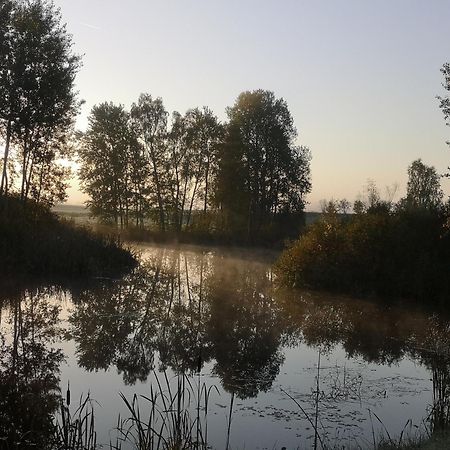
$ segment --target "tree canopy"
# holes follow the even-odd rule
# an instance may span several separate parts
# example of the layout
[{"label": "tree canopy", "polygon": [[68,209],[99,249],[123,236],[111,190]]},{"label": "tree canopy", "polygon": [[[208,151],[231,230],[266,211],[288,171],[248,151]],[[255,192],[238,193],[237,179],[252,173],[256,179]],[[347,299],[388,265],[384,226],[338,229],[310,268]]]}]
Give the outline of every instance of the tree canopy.
[{"label": "tree canopy", "polygon": [[409,205],[416,208],[435,209],[442,205],[443,197],[443,192],[441,188],[439,175],[434,167],[425,165],[420,159],[416,159],[408,168],[408,174],[407,193],[406,200]]}]

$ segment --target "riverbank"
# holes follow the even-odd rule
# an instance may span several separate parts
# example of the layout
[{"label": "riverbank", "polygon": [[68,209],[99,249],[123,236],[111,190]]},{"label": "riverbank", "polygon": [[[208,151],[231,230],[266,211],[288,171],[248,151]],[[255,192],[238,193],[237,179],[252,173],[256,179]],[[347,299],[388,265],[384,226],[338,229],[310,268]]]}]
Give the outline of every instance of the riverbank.
[{"label": "riverbank", "polygon": [[75,226],[70,222],[60,219],[48,209],[31,201],[23,202],[18,198],[11,196],[0,198],[0,271],[4,274],[20,274],[42,276],[106,276],[119,275],[136,265],[137,261],[134,255],[112,234],[97,234],[87,228]]}]

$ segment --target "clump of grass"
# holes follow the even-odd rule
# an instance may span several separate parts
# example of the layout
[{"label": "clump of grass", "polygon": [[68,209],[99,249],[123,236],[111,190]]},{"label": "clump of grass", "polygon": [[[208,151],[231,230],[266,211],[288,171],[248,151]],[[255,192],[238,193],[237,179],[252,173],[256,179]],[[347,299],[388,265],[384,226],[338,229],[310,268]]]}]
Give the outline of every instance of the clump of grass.
[{"label": "clump of grass", "polygon": [[[164,380],[162,384],[155,372],[155,388],[151,385],[149,396],[142,395],[140,396],[134,395],[131,401],[122,394],[120,394],[131,416],[119,422],[118,430],[122,441],[131,443],[137,450],[144,450],[162,449],[171,450],[194,449],[207,449],[208,430],[207,423],[209,397],[212,389],[219,390],[214,386],[208,387],[203,383],[195,386],[185,374],[177,374],[176,379],[176,386],[172,386],[164,371]],[[142,401],[146,401],[146,406],[143,410]]]},{"label": "clump of grass", "polygon": [[56,426],[56,440],[58,449],[71,450],[95,450],[98,448],[97,443],[97,434],[95,430],[95,415],[92,401],[89,395],[84,398],[80,398],[79,405],[73,415],[69,411],[70,402],[70,391],[68,388],[66,402],[66,406],[61,398],[60,418]]}]

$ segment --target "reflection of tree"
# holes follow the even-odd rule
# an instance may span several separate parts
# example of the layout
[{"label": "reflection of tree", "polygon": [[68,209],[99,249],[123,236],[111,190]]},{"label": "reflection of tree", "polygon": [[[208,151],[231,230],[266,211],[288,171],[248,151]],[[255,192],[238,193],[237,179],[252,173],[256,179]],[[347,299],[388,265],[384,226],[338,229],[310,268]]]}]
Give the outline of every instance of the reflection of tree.
[{"label": "reflection of tree", "polygon": [[412,335],[409,342],[410,352],[418,358],[429,369],[432,374],[433,388],[433,403],[429,419],[432,431],[439,431],[447,428],[450,424],[450,326],[448,322],[444,320],[439,320],[435,317],[431,317],[426,322],[420,333]]},{"label": "reflection of tree", "polygon": [[254,397],[261,391],[268,391],[278,373],[283,357],[278,349],[283,330],[280,321],[280,314],[274,299],[266,293],[270,285],[265,268],[247,267],[234,264],[227,264],[218,257],[213,275],[209,281],[209,299],[211,310],[208,327],[208,335],[211,340],[216,363],[214,370],[227,390],[236,394],[239,398]]},{"label": "reflection of tree", "polygon": [[169,367],[177,373],[190,373],[199,371],[213,356],[217,362],[215,370],[232,391],[240,392],[240,396],[256,395],[259,390],[269,388],[278,372],[282,359],[278,350],[282,328],[278,322],[279,314],[272,297],[262,294],[262,290],[270,287],[265,267],[260,264],[258,274],[252,268],[236,267],[236,260],[227,264],[220,258],[198,253],[184,253],[165,251],[161,249],[146,264],[124,280],[104,283],[96,289],[83,291],[74,297],[75,309],[71,318],[73,336],[77,343],[77,353],[80,365],[90,370],[106,369],[112,364],[124,373],[125,382],[132,383],[137,379],[144,380],[153,368],[153,351],[158,350],[161,370]]},{"label": "reflection of tree", "polygon": [[[177,373],[197,373],[208,360],[214,360],[214,370],[227,390],[242,398],[256,395],[260,391],[269,389],[277,375],[283,359],[280,347],[297,345],[302,342],[325,351],[341,345],[350,357],[357,357],[380,364],[392,364],[407,355],[423,360],[426,351],[413,349],[430,347],[423,329],[432,330],[427,315],[416,311],[407,312],[402,308],[314,293],[287,292],[273,287],[270,275],[265,264],[221,254],[157,249],[147,263],[122,280],[101,283],[93,289],[85,289],[73,295],[75,305],[71,320],[80,365],[90,370],[107,369],[113,365],[122,373],[127,384],[146,379],[154,365],[154,352],[158,352],[160,369],[170,368]],[[439,370],[435,385],[448,385],[444,369],[429,363],[430,370]],[[440,387],[436,396],[446,397],[446,388]]]},{"label": "reflection of tree", "polygon": [[123,279],[112,281],[106,280],[94,288],[80,291],[73,298],[75,308],[70,319],[72,325],[71,334],[77,344],[76,352],[79,365],[89,370],[107,370],[111,365],[115,365],[123,374],[125,382],[132,384],[138,380],[144,381],[153,368],[153,361],[154,345],[153,341],[154,325],[152,313],[153,301],[160,282],[158,268],[154,273],[142,268],[137,268],[133,273]]},{"label": "reflection of tree", "polygon": [[0,338],[0,448],[38,448],[45,449],[51,447],[54,428],[53,417],[59,403],[59,366],[63,358],[61,351],[50,348],[51,343],[59,336],[56,326],[58,320],[59,308],[51,305],[44,293],[29,291],[13,299],[9,299],[9,306],[3,309]]}]

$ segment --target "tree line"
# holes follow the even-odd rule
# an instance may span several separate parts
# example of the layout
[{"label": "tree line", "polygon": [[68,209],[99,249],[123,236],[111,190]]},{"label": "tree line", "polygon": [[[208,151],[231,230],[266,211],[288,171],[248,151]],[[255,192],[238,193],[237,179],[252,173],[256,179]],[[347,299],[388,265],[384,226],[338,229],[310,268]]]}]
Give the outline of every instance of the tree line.
[{"label": "tree line", "polygon": [[215,230],[244,234],[249,238],[285,224],[297,226],[305,204],[305,195],[311,190],[309,149],[295,145],[297,134],[286,101],[276,98],[272,91],[256,90],[241,93],[232,107],[227,108],[228,122],[222,124],[208,107],[190,109],[184,115],[174,111],[170,117],[161,99],[143,93],[128,111],[121,105],[106,102],[94,107],[91,112],[87,131],[80,138],[79,155],[81,168],[79,173],[83,189],[90,197],[88,204],[94,214],[121,227],[132,225],[142,227],[150,221],[161,231],[185,231],[196,227],[208,232]]},{"label": "tree line", "polygon": [[[106,103],[95,106],[91,112],[87,132],[74,135],[74,122],[81,104],[74,86],[75,78],[81,67],[81,57],[74,52],[72,37],[67,32],[59,11],[50,0],[3,0],[0,4],[0,142],[4,150],[0,163],[0,196],[15,193],[24,203],[30,198],[48,206],[65,200],[70,170],[64,162],[78,155],[81,164],[80,175],[83,190],[91,197],[88,203],[94,215],[124,228],[132,225],[142,228],[151,225],[163,232],[203,231],[234,234],[248,239],[252,236],[276,234],[285,235],[288,230],[298,230],[306,196],[311,190],[309,149],[296,145],[297,132],[286,102],[270,91],[262,90],[243,92],[227,110],[227,121],[223,124],[208,107],[194,108],[183,114],[174,111],[170,116],[161,99],[143,93],[128,111],[121,105]],[[441,108],[447,121],[450,113],[449,95],[439,98]],[[445,90],[450,91],[450,66],[447,62],[442,69]],[[344,210],[350,209],[346,201],[341,205]]]}]

